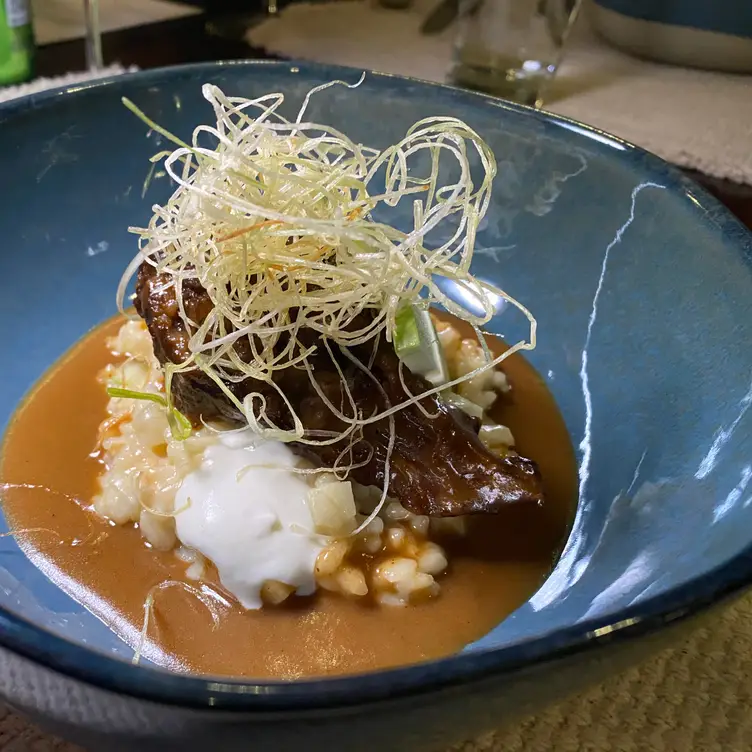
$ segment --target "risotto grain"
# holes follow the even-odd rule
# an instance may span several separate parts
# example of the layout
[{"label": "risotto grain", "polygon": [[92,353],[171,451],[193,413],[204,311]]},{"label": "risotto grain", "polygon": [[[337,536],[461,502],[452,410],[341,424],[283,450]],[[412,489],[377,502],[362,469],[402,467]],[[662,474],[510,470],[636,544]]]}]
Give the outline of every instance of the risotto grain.
[{"label": "risotto grain", "polygon": [[[304,476],[310,479],[308,502],[317,533],[327,542],[315,561],[314,576],[319,587],[358,599],[369,594],[384,606],[402,606],[439,594],[438,579],[450,566],[445,551],[431,537],[440,533],[464,534],[465,522],[462,518],[433,519],[412,513],[395,500],[389,499],[375,519],[355,536],[351,534],[376,507],[382,491],[341,480],[328,471]],[[171,436],[164,407],[149,401],[111,398],[99,434],[99,451],[103,466],[99,492],[92,501],[95,512],[119,525],[137,524],[145,541],[160,551],[173,551],[186,565],[186,576],[194,580],[204,576],[206,562],[199,553],[181,545],[176,534],[175,517],[182,511],[175,508],[175,496],[184,478],[199,466],[205,449],[217,441],[216,431],[206,426],[181,442]],[[106,367],[100,376],[101,383],[137,391],[159,392],[163,390],[161,371],[152,351],[150,338],[142,322],[128,321],[108,344],[119,361]],[[477,342],[463,338],[447,323],[437,320],[437,331],[453,378],[475,369],[484,362],[484,354]],[[460,385],[459,394],[485,411],[509,387],[503,372],[493,369]],[[478,436],[493,451],[507,452],[515,441],[508,428],[484,420]],[[264,603],[276,606],[288,599],[295,589],[283,582],[268,579],[260,592]]]}]

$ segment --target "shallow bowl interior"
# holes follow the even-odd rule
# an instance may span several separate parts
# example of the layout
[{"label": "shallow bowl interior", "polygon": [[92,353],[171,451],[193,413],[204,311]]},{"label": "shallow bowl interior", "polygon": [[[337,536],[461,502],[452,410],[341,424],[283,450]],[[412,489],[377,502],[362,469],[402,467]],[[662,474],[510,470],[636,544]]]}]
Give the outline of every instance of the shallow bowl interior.
[{"label": "shallow bowl interior", "polygon": [[[461,656],[443,663],[440,671],[468,670],[523,645],[545,654],[587,622],[589,632],[648,607],[653,614],[693,599],[682,587],[703,578],[703,592],[725,587],[728,566],[752,541],[752,313],[752,268],[750,235],[716,203],[664,163],[624,143],[571,122],[460,91],[372,73],[358,89],[330,88],[312,100],[310,118],[331,123],[361,142],[380,147],[399,139],[413,122],[429,115],[461,116],[489,142],[499,163],[493,202],[477,240],[476,274],[499,284],[534,310],[539,326],[538,348],[528,357],[552,389],[579,453],[579,508],[570,540],[554,573],[529,602]],[[157,171],[148,182],[149,157],[166,145],[122,107],[120,97],[129,96],[154,119],[183,138],[212,115],[201,95],[201,84],[214,81],[231,94],[248,96],[283,90],[288,114],[295,112],[308,88],[335,78],[357,81],[355,71],[274,63],[198,66],[139,74],[70,93],[39,97],[0,109],[0,164],[7,185],[0,222],[0,321],[4,321],[0,433],[29,387],[88,329],[114,313],[114,287],[137,246],[126,228],[147,222],[152,204],[166,198],[172,187]],[[64,670],[76,669],[92,681],[128,680],[132,687],[158,682],[161,690],[179,696],[182,677],[155,678],[154,670],[127,666],[131,652],[101,623],[55,587],[19,551],[11,537],[0,539],[0,641]],[[525,335],[523,317],[505,310],[490,328],[512,342]],[[421,682],[428,674],[414,673],[404,680]]]}]

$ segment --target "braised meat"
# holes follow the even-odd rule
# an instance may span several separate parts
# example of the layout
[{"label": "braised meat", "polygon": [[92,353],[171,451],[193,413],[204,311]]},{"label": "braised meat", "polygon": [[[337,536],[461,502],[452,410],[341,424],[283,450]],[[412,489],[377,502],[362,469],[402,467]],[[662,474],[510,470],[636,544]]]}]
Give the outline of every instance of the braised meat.
[{"label": "braised meat", "polygon": [[[477,436],[477,425],[461,411],[448,406],[434,396],[421,402],[429,417],[415,405],[394,413],[395,440],[390,462],[389,493],[415,514],[446,516],[496,512],[506,504],[516,502],[542,502],[541,478],[534,462],[513,453],[502,458],[488,451]],[[358,412],[365,418],[408,399],[399,376],[399,361],[390,343],[382,341],[374,353],[370,343],[351,350],[351,355],[361,363],[371,363],[370,375],[335,347],[319,347],[311,362],[316,382],[329,401],[349,417],[353,412],[332,358],[338,362]],[[181,363],[188,357],[189,335],[178,312],[175,290],[168,277],[157,274],[151,265],[143,263],[138,273],[135,306],[149,328],[156,356],[162,363]],[[364,485],[383,485],[391,422],[385,418],[363,426],[355,441],[344,439],[331,445],[292,444],[294,452],[331,468],[338,462],[354,466],[349,477]],[[215,382],[198,369],[173,375],[172,392],[177,408],[195,422],[219,419],[238,425],[245,421]],[[275,373],[275,384],[285,393],[308,431],[341,432],[346,426],[321,399],[305,369],[287,368]],[[267,414],[279,427],[292,428],[291,416],[274,385],[249,378],[226,385],[239,400],[254,391],[265,396]],[[197,281],[186,281],[182,289],[184,310],[193,321],[200,324],[212,308],[207,293]],[[402,375],[410,394],[419,394],[430,386],[426,381],[403,367]],[[311,340],[319,335],[308,329]],[[239,344],[235,350],[243,357]]]}]

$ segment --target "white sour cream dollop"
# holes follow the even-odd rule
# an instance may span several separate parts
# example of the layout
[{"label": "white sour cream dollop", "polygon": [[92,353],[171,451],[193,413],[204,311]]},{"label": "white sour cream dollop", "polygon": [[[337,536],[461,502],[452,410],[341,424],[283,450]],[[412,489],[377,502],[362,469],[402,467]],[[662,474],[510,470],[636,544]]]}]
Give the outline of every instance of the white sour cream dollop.
[{"label": "white sour cream dollop", "polygon": [[198,551],[216,565],[222,585],[248,610],[262,607],[260,591],[266,580],[276,580],[295,588],[297,595],[309,595],[315,591],[314,567],[317,557],[327,539],[316,534],[308,500],[309,487],[302,475],[291,472],[298,458],[281,442],[261,440],[249,430],[225,435],[204,451],[201,466],[186,476],[177,494],[175,507],[182,510],[176,516],[176,533],[183,544]]}]

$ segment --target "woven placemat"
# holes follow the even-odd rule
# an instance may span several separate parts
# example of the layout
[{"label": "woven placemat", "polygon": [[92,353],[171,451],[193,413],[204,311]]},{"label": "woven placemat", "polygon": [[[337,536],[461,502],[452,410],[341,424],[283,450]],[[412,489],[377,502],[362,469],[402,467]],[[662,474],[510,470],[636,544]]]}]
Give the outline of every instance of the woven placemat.
[{"label": "woven placemat", "polygon": [[124,67],[118,64],[113,64],[96,71],[82,72],[72,72],[64,75],[53,77],[42,77],[22,84],[0,88],[0,103],[20,97],[58,87],[71,86],[82,83],[138,70],[137,66]]}]

